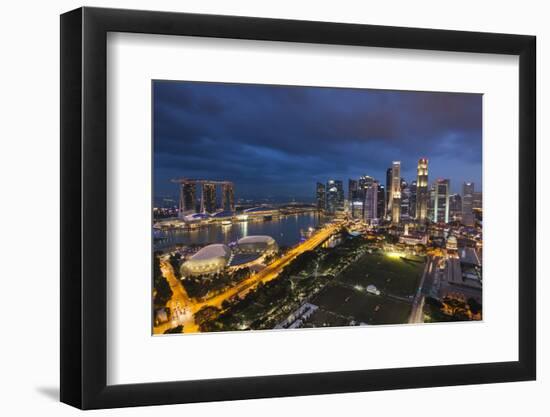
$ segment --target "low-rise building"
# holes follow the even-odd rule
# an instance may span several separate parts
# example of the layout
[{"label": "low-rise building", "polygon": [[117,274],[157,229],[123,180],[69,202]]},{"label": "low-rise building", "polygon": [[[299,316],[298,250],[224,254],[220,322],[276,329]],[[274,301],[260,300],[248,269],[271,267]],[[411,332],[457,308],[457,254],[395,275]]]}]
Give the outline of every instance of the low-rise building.
[{"label": "low-rise building", "polygon": [[426,245],[428,241],[428,236],[424,233],[420,233],[412,232],[408,234],[400,236],[399,238],[399,242],[408,245],[415,245],[419,244]]},{"label": "low-rise building", "polygon": [[270,217],[279,215],[279,209],[269,206],[258,206],[260,207],[255,207],[244,210],[242,214],[247,216],[248,219],[259,218]]}]

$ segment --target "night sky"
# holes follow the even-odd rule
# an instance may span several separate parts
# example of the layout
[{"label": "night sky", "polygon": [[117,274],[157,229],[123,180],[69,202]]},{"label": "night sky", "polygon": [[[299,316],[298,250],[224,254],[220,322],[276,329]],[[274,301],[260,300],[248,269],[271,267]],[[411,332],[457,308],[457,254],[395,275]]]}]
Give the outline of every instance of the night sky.
[{"label": "night sky", "polygon": [[477,190],[481,190],[482,164],[482,96],[477,94],[437,93],[378,90],[164,81],[153,81],[154,129],[154,177],[155,197],[177,197],[177,185],[169,181],[176,177],[234,180],[236,198],[271,199],[278,202],[295,201],[314,201],[316,182],[325,182],[330,178],[343,180],[346,194],[348,179],[366,175],[373,176],[385,184],[386,170],[394,160],[401,160],[401,175],[408,181],[415,180],[418,157],[429,157],[429,183],[440,177],[450,179],[452,192],[460,192],[463,181],[475,181]]}]

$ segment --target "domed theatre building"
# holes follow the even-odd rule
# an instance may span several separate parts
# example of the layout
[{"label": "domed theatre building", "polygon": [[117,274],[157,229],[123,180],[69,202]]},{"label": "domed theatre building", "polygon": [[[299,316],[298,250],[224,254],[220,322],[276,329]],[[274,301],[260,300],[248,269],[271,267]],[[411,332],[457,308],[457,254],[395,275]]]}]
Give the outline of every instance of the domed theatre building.
[{"label": "domed theatre building", "polygon": [[229,247],[224,244],[212,244],[201,249],[180,266],[180,271],[183,277],[192,276],[207,275],[219,273],[225,269],[231,255],[231,251]]},{"label": "domed theatre building", "polygon": [[249,254],[268,255],[278,252],[278,246],[276,242],[272,237],[268,236],[260,235],[255,236],[247,236],[242,238],[238,240],[237,245],[237,251],[243,254]]}]

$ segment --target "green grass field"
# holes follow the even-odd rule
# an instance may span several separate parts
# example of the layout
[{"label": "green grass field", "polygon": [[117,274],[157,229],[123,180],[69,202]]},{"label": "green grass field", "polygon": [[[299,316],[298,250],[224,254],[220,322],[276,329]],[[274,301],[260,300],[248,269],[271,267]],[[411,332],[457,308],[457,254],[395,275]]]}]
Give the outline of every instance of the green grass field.
[{"label": "green grass field", "polygon": [[306,322],[302,327],[305,328],[331,327],[342,327],[349,326],[349,321],[348,319],[322,309],[317,309],[313,314]]},{"label": "green grass field", "polygon": [[378,289],[384,293],[400,296],[409,296],[414,295],[419,283],[424,267],[424,262],[415,262],[402,259],[398,257],[391,257],[384,254],[367,254],[346,269],[338,279],[344,283],[352,285],[358,285],[366,288],[370,284],[375,285]]},{"label": "green grass field", "polygon": [[408,303],[396,301],[383,296],[377,296],[358,291],[336,284],[327,287],[311,300],[312,303],[320,307],[321,311],[328,312],[342,318],[346,318],[349,321],[353,320],[373,325],[378,324],[399,324],[406,323],[410,313],[411,305]]}]

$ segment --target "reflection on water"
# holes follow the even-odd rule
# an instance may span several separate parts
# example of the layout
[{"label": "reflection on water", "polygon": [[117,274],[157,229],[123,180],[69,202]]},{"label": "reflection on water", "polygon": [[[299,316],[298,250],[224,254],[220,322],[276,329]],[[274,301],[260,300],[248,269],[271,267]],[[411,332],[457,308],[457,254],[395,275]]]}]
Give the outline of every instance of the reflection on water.
[{"label": "reflection on water", "polygon": [[235,222],[231,225],[226,226],[218,223],[214,223],[202,228],[190,230],[173,229],[155,233],[155,236],[165,238],[155,243],[155,250],[166,250],[171,248],[176,245],[184,245],[195,244],[204,245],[214,243],[228,243],[233,242],[243,237],[251,235],[268,235],[274,238],[277,242],[279,246],[292,246],[299,242],[303,236],[310,228],[314,228],[324,223],[324,218],[316,213],[305,213],[301,214],[283,216],[270,220],[260,221]]}]

